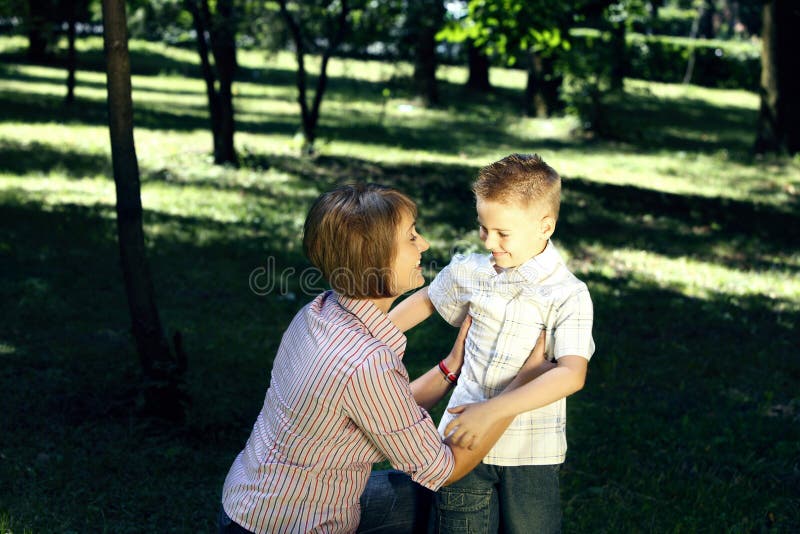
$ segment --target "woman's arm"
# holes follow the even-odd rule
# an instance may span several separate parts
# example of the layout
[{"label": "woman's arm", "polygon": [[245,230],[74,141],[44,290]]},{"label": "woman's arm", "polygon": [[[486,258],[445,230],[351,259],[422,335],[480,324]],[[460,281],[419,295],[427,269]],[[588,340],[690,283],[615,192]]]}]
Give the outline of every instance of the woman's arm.
[{"label": "woman's arm", "polygon": [[412,328],[429,317],[435,310],[435,309],[428,295],[428,287],[426,286],[405,299],[388,312],[388,316],[399,329],[404,332]]},{"label": "woman's arm", "polygon": [[[479,441],[466,443],[462,447],[448,438],[448,443],[455,457],[455,467],[450,477],[443,485],[449,485],[466,475],[487,455],[489,451],[500,438],[514,419],[515,415],[497,416],[490,412],[486,417],[487,426]],[[524,385],[555,367],[553,363],[546,361],[544,357],[545,351],[545,332],[542,331],[533,350],[515,378],[506,388],[504,392],[511,391]],[[454,413],[460,413],[465,408],[462,406],[449,410]],[[478,406],[487,404],[483,402],[466,406]]]},{"label": "woman's arm", "polygon": [[481,446],[480,442],[491,432],[490,417],[504,420],[509,417],[513,419],[516,415],[544,406],[581,390],[584,384],[589,360],[580,356],[562,356],[553,369],[538,376],[531,372],[519,382],[515,388],[508,388],[499,395],[482,403],[469,404],[450,409],[451,413],[457,413],[461,415],[449,423],[445,430],[446,435],[451,435],[452,441],[466,447]]}]

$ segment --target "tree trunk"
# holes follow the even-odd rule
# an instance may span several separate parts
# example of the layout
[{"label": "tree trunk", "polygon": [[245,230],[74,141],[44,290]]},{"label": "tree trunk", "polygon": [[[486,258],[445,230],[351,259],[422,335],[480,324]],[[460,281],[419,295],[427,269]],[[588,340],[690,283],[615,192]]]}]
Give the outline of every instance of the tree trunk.
[{"label": "tree trunk", "polygon": [[49,26],[48,13],[48,6],[46,0],[28,0],[28,20],[26,21],[29,44],[27,54],[29,61],[36,63],[46,60],[47,50],[51,37],[52,30]]},{"label": "tree trunk", "polygon": [[[215,135],[215,163],[220,164],[229,163],[234,165],[238,163],[234,142],[235,125],[232,86],[237,67],[235,36],[235,26],[232,0],[218,0],[216,8],[216,23],[211,26],[211,40],[215,63],[219,77],[218,108],[219,114],[217,128]],[[203,0],[207,10],[208,1]]]},{"label": "tree trunk", "polygon": [[647,34],[650,35],[654,33],[654,28],[657,23],[659,15],[659,9],[663,4],[665,0],[649,0],[648,4],[650,13],[648,19]]},{"label": "tree trunk", "polygon": [[[197,38],[198,53],[200,58],[202,75],[205,82],[213,141],[214,160],[216,164],[239,164],[234,144],[235,120],[233,103],[232,86],[237,66],[236,58],[235,35],[231,0],[221,0],[217,3],[216,20],[212,17],[207,0],[200,0],[200,5],[194,0],[186,0],[185,5],[192,17]],[[211,48],[217,73],[212,68],[209,57],[209,46],[206,36],[207,32],[211,41]],[[217,78],[219,78],[219,88],[217,88]]]},{"label": "tree trunk", "polygon": [[436,74],[438,64],[436,49],[436,34],[442,26],[445,9],[441,0],[416,0],[409,9],[409,23],[413,25],[410,29],[410,33],[414,42],[414,68],[413,77],[416,93],[421,96],[427,105],[437,105],[439,101],[439,95]]},{"label": "tree trunk", "polygon": [[699,20],[699,32],[700,36],[709,39],[713,39],[715,36],[714,17],[716,12],[716,8],[713,0],[705,0],[701,8]]},{"label": "tree trunk", "polygon": [[418,40],[415,49],[415,57],[413,77],[417,93],[421,96],[427,105],[433,106],[439,104],[439,96],[436,78],[437,63],[436,54],[436,43],[435,39],[436,29],[429,27],[419,28]]},{"label": "tree trunk", "polygon": [[133,118],[129,53],[124,0],[103,0],[104,45],[107,63],[108,109],[112,159],[117,201],[116,206],[118,236],[121,262],[133,333],[145,380],[143,391],[145,413],[180,422],[184,416],[182,384],[186,366],[186,358],[176,333],[176,356],[172,355],[168,342],[163,332],[155,300],[155,293],[147,262],[142,223],[142,211],[138,165],[133,136]]},{"label": "tree trunk", "polygon": [[209,57],[209,48],[206,38],[207,28],[207,24],[204,18],[204,14],[205,10],[201,10],[198,6],[196,0],[187,0],[185,4],[187,9],[192,16],[193,23],[197,38],[197,45],[201,66],[201,72],[205,83],[212,133],[212,135],[216,144],[216,133],[218,129],[219,116],[218,103],[216,91],[216,81]]},{"label": "tree trunk", "polygon": [[797,62],[795,58],[795,52],[800,46],[800,8],[794,0],[768,0],[763,6],[762,48],[761,99],[755,150],[760,153],[769,152],[795,154],[800,151],[800,81],[796,75]]},{"label": "tree trunk", "polygon": [[548,117],[560,107],[558,92],[562,79],[555,74],[554,67],[555,60],[553,56],[547,57],[529,51],[528,56],[528,74],[524,100],[524,107],[526,115],[541,118]]},{"label": "tree trunk", "polygon": [[627,69],[626,40],[626,28],[624,20],[612,23],[611,30],[611,47],[612,51],[609,78],[610,90],[615,91],[621,91],[624,87],[624,79]]},{"label": "tree trunk", "polygon": [[468,40],[468,55],[469,77],[466,85],[468,89],[478,92],[489,92],[491,88],[489,77],[489,70],[490,66],[489,59],[483,51],[474,45],[474,41]]},{"label": "tree trunk", "polygon": [[76,82],[76,68],[77,64],[76,43],[76,30],[77,8],[73,5],[71,9],[68,24],[68,32],[67,77],[67,93],[65,99],[66,105],[71,105],[75,99],[74,94]]},{"label": "tree trunk", "polygon": [[280,11],[295,45],[295,55],[297,63],[296,80],[298,91],[298,102],[300,106],[304,140],[302,152],[307,155],[311,155],[315,153],[316,128],[319,120],[321,105],[327,86],[327,68],[329,60],[344,38],[348,25],[347,21],[350,11],[348,0],[340,0],[340,10],[337,16],[334,36],[328,36],[327,45],[323,52],[320,67],[314,98],[310,107],[307,98],[307,74],[305,68],[305,38],[301,25],[288,10],[286,0],[278,0]]}]

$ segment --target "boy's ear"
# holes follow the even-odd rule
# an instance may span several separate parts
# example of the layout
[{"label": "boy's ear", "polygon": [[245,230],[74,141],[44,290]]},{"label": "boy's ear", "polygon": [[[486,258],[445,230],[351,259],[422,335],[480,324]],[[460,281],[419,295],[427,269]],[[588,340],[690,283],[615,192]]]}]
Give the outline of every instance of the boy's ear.
[{"label": "boy's ear", "polygon": [[541,226],[540,226],[542,234],[545,239],[549,239],[555,231],[556,221],[554,217],[548,215],[543,217],[541,221]]}]

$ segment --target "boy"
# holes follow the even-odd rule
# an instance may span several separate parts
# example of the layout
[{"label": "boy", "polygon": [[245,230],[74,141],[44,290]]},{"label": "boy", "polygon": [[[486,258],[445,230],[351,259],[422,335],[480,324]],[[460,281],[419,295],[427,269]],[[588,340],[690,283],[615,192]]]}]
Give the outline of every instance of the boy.
[{"label": "boy", "polygon": [[[466,353],[462,371],[438,430],[453,443],[472,449],[487,430],[488,414],[516,416],[513,423],[480,464],[462,480],[438,492],[438,532],[559,532],[561,524],[558,471],[566,452],[566,420],[565,397],[582,388],[594,346],[591,334],[593,315],[591,299],[585,285],[569,272],[550,239],[555,229],[560,203],[561,177],[537,155],[512,155],[482,169],[473,187],[481,239],[491,254],[456,255],[448,266],[439,273],[428,288],[421,289],[392,310],[390,317],[404,332],[429,316],[436,309],[447,322],[458,326],[469,312],[473,321],[465,346]],[[547,371],[519,389],[504,391],[532,349],[541,330],[546,332]]]}]

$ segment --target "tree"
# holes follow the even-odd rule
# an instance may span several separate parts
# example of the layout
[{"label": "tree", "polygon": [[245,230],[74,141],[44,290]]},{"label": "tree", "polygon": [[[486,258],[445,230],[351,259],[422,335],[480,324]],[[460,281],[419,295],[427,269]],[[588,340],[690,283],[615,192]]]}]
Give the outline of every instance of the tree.
[{"label": "tree", "polygon": [[489,77],[490,62],[489,58],[485,52],[481,47],[476,46],[473,39],[469,39],[467,43],[468,67],[469,76],[465,86],[470,90],[478,92],[489,92],[491,88]]},{"label": "tree", "polygon": [[766,0],[763,7],[762,36],[762,65],[758,130],[755,148],[758,153],[770,152],[796,154],[800,149],[800,80],[796,72],[797,62],[795,55],[800,46],[800,7],[795,0]]},{"label": "tree", "polygon": [[406,38],[412,49],[414,66],[413,79],[415,92],[422,97],[427,105],[435,105],[439,103],[439,94],[436,79],[436,71],[438,65],[436,47],[436,36],[444,23],[445,8],[442,0],[408,0],[405,20]]},{"label": "tree", "polygon": [[[213,142],[214,160],[216,164],[230,164],[237,165],[238,161],[234,143],[235,123],[232,86],[237,68],[236,51],[236,26],[234,17],[233,0],[216,0],[215,11],[211,11],[208,0],[186,0],[186,8],[191,13],[197,37],[197,44],[209,107]],[[214,60],[214,67],[209,60],[209,41]]]},{"label": "tree", "polygon": [[[283,0],[278,0],[280,11],[293,41],[297,66],[296,83],[298,90],[298,102],[300,106],[304,141],[303,152],[307,154],[314,154],[315,150],[316,130],[319,119],[321,105],[327,85],[327,68],[329,60],[343,40],[348,27],[348,17],[350,13],[350,4],[348,0],[316,0],[307,2]],[[305,65],[306,54],[321,48],[320,70],[312,102],[309,106],[307,93],[308,77]]]},{"label": "tree", "polygon": [[102,0],[104,43],[107,65],[108,110],[114,180],[116,188],[116,207],[119,248],[124,282],[132,324],[132,330],[145,380],[143,389],[144,413],[178,421],[184,418],[182,383],[187,364],[179,332],[174,336],[175,354],[173,355],[162,328],[155,300],[155,293],[147,261],[142,222],[142,210],[138,164],[134,145],[130,66],[126,17],[124,0]]},{"label": "tree", "polygon": [[28,59],[33,62],[41,62],[46,59],[48,50],[52,43],[55,31],[55,26],[52,20],[52,13],[54,6],[54,0],[28,0],[25,24],[27,32],[29,44],[28,51]]},{"label": "tree", "polygon": [[58,6],[61,13],[60,19],[66,20],[67,26],[68,52],[67,50],[67,81],[66,79],[67,90],[65,101],[66,105],[71,105],[75,100],[74,94],[76,83],[77,60],[76,41],[77,34],[76,29],[78,21],[85,21],[89,19],[89,0],[74,0]]},{"label": "tree", "polygon": [[469,0],[467,7],[467,16],[450,24],[440,33],[441,37],[451,41],[460,42],[471,39],[477,47],[485,47],[486,51],[497,55],[511,66],[522,60],[528,75],[523,105],[526,115],[548,116],[559,107],[558,98],[558,89],[561,83],[561,75],[554,70],[559,50],[568,47],[567,31],[573,18],[574,5],[567,5],[540,0]]}]

